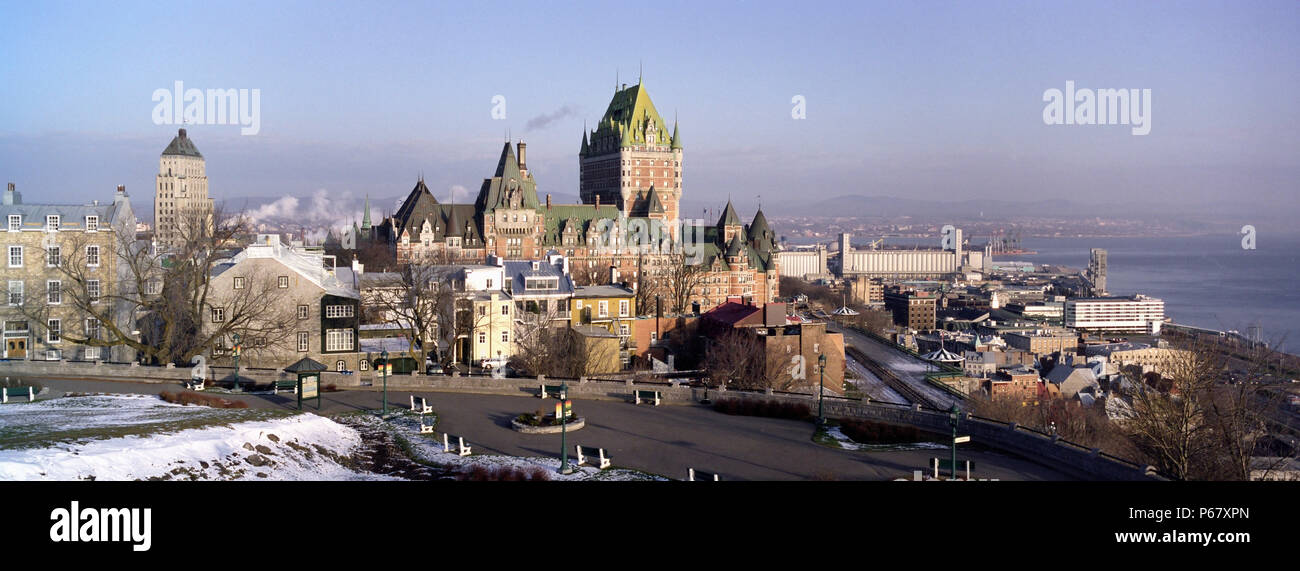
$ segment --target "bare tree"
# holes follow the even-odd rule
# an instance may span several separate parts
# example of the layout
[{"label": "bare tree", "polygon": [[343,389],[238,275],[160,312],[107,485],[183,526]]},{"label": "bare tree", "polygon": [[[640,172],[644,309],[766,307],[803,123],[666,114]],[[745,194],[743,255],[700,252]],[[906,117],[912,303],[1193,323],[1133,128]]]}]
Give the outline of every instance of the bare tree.
[{"label": "bare tree", "polygon": [[727,332],[710,344],[704,364],[712,385],[741,389],[760,390],[768,387],[767,378],[768,371],[761,345],[748,331],[734,330]]},{"label": "bare tree", "polygon": [[366,307],[377,311],[379,319],[411,333],[408,338],[410,355],[420,355],[419,361],[423,361],[423,352],[429,344],[437,345],[439,341],[454,342],[454,337],[448,338],[446,334],[455,332],[455,327],[439,327],[454,322],[453,310],[457,293],[453,287],[452,278],[456,267],[430,264],[421,262],[408,264],[397,271],[385,274],[365,286],[362,303]]},{"label": "bare tree", "polygon": [[703,264],[688,264],[683,261],[679,257],[665,267],[661,286],[674,313],[685,313],[710,272],[709,267]]},{"label": "bare tree", "polygon": [[[221,322],[211,321],[213,269],[229,259],[229,248],[239,245],[239,238],[250,235],[248,221],[240,214],[228,214],[220,210],[195,209],[179,213],[178,238],[170,247],[157,249],[134,239],[134,229],[116,229],[112,245],[99,251],[88,233],[59,236],[59,243],[45,246],[46,257],[57,255],[62,301],[94,327],[72,328],[65,338],[72,343],[96,347],[129,347],[148,362],[188,364],[191,358],[238,333],[272,346],[288,329],[276,329],[281,320],[270,318],[284,307],[279,289],[256,281],[226,300]],[[110,276],[98,271],[101,257],[114,256],[116,274]]]},{"label": "bare tree", "polygon": [[1209,401],[1223,367],[1223,361],[1213,352],[1193,350],[1167,362],[1164,375],[1139,380],[1128,385],[1123,395],[1131,401],[1133,414],[1125,424],[1137,448],[1146,454],[1159,469],[1179,479],[1204,478],[1215,472],[1216,439],[1210,418]]},{"label": "bare tree", "polygon": [[566,350],[567,321],[560,321],[565,314],[560,307],[561,300],[546,304],[545,308],[533,302],[526,304],[522,310],[516,307],[514,334],[513,339],[514,353],[510,361],[512,367],[530,374],[558,375],[556,366]]}]

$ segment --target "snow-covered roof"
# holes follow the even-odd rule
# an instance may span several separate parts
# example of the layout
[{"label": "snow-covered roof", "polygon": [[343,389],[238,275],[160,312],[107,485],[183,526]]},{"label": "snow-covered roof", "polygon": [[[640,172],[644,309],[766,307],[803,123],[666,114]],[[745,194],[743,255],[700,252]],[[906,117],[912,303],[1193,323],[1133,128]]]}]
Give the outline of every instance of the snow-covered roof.
[{"label": "snow-covered roof", "polygon": [[[257,241],[238,253],[228,263],[215,267],[212,274],[216,275],[249,259],[273,259],[324,290],[326,294],[354,299],[361,299],[354,280],[354,275],[349,268],[339,268],[331,272],[325,268],[323,250],[292,247],[281,243],[278,235],[259,235]],[[340,279],[339,271],[347,270],[343,275],[344,279]]]}]

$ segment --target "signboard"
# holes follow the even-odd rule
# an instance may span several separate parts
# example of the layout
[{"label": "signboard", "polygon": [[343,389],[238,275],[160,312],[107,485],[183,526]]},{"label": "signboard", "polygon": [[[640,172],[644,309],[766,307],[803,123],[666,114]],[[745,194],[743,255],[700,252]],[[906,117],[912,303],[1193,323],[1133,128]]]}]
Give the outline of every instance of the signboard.
[{"label": "signboard", "polygon": [[970,436],[961,436],[963,437],[958,437],[954,439],[954,443],[960,444],[961,443],[968,443],[972,440]]},{"label": "signboard", "polygon": [[319,375],[313,375],[311,376],[306,376],[300,379],[300,391],[302,398],[307,399],[318,397],[319,383]]},{"label": "signboard", "polygon": [[573,416],[572,408],[572,401],[566,399],[564,402],[564,417],[566,421]]}]

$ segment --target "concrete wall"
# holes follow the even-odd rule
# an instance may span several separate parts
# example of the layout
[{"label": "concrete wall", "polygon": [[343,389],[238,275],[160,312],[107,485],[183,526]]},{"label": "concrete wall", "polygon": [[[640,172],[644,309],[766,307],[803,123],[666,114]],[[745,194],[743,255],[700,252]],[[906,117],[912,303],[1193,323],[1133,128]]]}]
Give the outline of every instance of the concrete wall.
[{"label": "concrete wall", "polygon": [[[1081,479],[1135,481],[1161,479],[1150,466],[1139,465],[1016,425],[972,417],[963,412],[959,427],[960,434],[971,436],[974,442],[1015,454]],[[710,390],[673,383],[635,383],[631,380],[568,379],[569,398],[632,401],[633,390],[658,390],[663,404],[686,405],[697,403],[706,396],[713,398],[767,399],[816,405],[813,395],[784,393]],[[135,380],[158,383],[179,383],[190,376],[190,369],[135,366],[123,364],[72,362],[0,361],[0,376],[28,376],[52,378],[93,378],[103,380]],[[561,379],[493,378],[489,376],[397,375],[388,378],[388,389],[419,390],[524,396],[537,396],[541,384],[558,385]],[[832,418],[859,419],[905,425],[940,434],[952,433],[948,413],[919,407],[833,397],[824,400],[826,415]],[[339,389],[373,390],[360,384],[362,380],[374,380],[376,389],[380,384],[374,373],[346,375],[326,371],[322,376],[322,385],[335,384]],[[290,376],[282,372],[262,370],[243,370],[241,377],[263,383]],[[230,367],[209,369],[209,378],[223,379],[231,375]]]}]

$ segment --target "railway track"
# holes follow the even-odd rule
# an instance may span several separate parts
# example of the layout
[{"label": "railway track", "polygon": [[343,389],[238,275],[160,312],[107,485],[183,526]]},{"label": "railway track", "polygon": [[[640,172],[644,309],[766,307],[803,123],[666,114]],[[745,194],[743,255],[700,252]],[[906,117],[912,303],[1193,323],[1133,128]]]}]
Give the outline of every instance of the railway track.
[{"label": "railway track", "polygon": [[944,408],[925,396],[920,392],[888,370],[882,367],[860,350],[855,347],[846,344],[845,351],[847,355],[862,365],[892,389],[912,403],[918,403],[931,408]]}]

